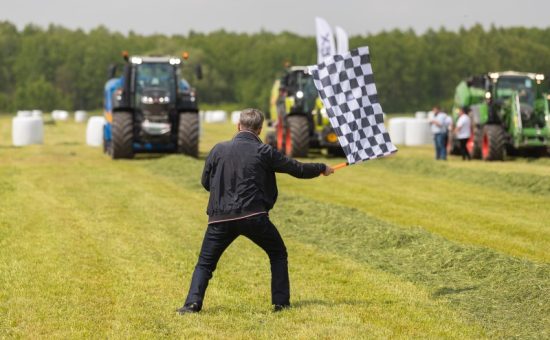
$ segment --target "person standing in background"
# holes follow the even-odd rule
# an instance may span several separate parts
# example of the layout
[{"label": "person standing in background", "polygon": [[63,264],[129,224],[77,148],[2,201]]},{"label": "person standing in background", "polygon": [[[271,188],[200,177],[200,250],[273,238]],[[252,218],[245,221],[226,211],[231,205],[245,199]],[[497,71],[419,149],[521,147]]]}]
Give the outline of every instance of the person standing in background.
[{"label": "person standing in background", "polygon": [[447,148],[448,132],[452,121],[448,115],[441,110],[439,106],[435,106],[432,111],[435,117],[430,121],[431,126],[431,130],[434,136],[435,152],[435,156],[436,160],[447,160]]},{"label": "person standing in background", "polygon": [[469,109],[466,107],[459,109],[459,117],[456,124],[455,132],[456,136],[460,143],[460,150],[463,160],[471,160],[471,157],[467,149],[467,143],[471,136],[471,120],[468,114]]}]

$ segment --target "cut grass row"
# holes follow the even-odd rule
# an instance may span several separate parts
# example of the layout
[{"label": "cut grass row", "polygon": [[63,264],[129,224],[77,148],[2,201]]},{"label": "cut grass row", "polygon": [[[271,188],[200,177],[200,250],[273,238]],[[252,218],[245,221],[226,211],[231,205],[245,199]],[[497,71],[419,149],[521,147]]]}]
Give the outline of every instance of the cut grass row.
[{"label": "cut grass row", "polygon": [[[398,276],[427,290],[434,300],[442,299],[458,310],[471,322],[479,322],[492,337],[528,337],[536,334],[544,337],[550,335],[550,264],[537,263],[503,254],[487,248],[465,245],[450,241],[418,228],[408,229],[378,220],[355,208],[338,204],[321,202],[303,194],[314,187],[323,187],[323,178],[311,183],[301,185],[301,196],[282,194],[273,215],[274,220],[285,235],[306,244],[317,246],[320,250],[329,251]],[[174,182],[185,187],[193,188],[197,184],[189,184],[186,173],[199,173],[200,169],[191,169],[175,158],[168,158],[146,165],[151,171],[171,177]]]}]

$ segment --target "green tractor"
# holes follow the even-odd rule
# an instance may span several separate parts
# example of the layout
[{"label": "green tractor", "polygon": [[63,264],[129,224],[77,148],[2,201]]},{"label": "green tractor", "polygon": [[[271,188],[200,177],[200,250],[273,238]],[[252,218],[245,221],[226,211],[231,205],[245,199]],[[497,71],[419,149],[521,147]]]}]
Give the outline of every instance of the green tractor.
[{"label": "green tractor", "polygon": [[[269,131],[266,136],[266,142],[285,154],[294,157],[306,157],[311,149],[327,149],[330,154],[337,155],[344,155],[337,137],[331,126],[325,109],[317,93],[312,77],[307,71],[307,67],[295,66],[287,69],[285,74],[281,79],[274,82],[271,93],[270,112],[268,116],[268,126],[273,127],[274,131]],[[275,113],[277,117],[271,117]]]},{"label": "green tractor", "polygon": [[[548,95],[543,83],[545,78],[543,74],[527,73],[509,71],[507,72],[494,72],[472,77],[459,83],[455,92],[453,115],[455,122],[460,107],[469,107],[472,121],[472,136],[467,144],[468,149],[473,158],[491,161],[496,160],[503,160],[510,154],[522,154],[539,155],[546,154],[550,145],[550,117]],[[456,153],[458,149],[457,142],[454,138],[451,152]]]}]

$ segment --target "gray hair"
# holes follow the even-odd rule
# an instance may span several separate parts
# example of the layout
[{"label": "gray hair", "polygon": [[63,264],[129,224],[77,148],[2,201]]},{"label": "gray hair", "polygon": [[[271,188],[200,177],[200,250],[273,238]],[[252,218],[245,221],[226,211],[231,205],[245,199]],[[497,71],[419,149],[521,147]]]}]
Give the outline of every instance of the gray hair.
[{"label": "gray hair", "polygon": [[240,115],[239,122],[242,130],[248,130],[254,132],[259,131],[262,127],[264,119],[264,114],[258,109],[249,108],[243,110]]}]

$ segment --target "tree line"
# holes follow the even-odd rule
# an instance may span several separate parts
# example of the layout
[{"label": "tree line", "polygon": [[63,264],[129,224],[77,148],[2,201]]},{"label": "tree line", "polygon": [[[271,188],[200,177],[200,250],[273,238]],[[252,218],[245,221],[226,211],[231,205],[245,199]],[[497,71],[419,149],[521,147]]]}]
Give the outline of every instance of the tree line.
[{"label": "tree line", "polygon": [[[242,107],[258,107],[267,111],[270,92],[274,79],[282,74],[284,62],[289,61],[295,65],[308,65],[316,62],[316,47],[314,37],[306,37],[287,32],[275,34],[263,31],[254,34],[232,33],[221,30],[207,34],[192,32],[186,35],[140,35],[132,32],[123,34],[100,27],[88,31],[68,29],[54,24],[46,28],[29,25],[20,30],[10,22],[0,22],[0,112],[8,112],[20,109],[96,109],[102,106],[104,84],[107,79],[107,70],[110,64],[121,61],[121,50],[127,50],[130,54],[179,55],[187,50],[191,56],[181,72],[197,90],[201,101],[210,104],[233,104]],[[434,104],[450,105],[455,87],[460,80],[469,75],[491,71],[512,70],[546,73],[550,77],[550,28],[484,28],[479,25],[457,31],[431,30],[419,35],[412,30],[394,30],[363,36],[350,37],[350,48],[369,45],[373,68],[381,102],[386,112],[403,112],[429,108]],[[194,79],[193,64],[202,64],[204,79]]]}]

